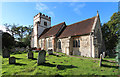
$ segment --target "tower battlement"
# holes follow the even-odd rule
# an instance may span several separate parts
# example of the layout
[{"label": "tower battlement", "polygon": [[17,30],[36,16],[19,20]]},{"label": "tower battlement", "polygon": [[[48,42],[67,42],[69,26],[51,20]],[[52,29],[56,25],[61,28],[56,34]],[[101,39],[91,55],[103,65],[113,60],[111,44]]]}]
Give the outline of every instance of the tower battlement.
[{"label": "tower battlement", "polygon": [[50,17],[47,15],[40,13],[38,13],[38,14],[34,16],[34,20],[38,18],[38,17],[46,19],[50,21],[51,21],[51,17]]},{"label": "tower battlement", "polygon": [[34,34],[33,38],[30,39],[32,39],[31,43],[31,47],[39,47],[39,40],[38,42],[39,39],[38,38],[42,33],[45,29],[51,27],[51,17],[50,17],[47,15],[40,13],[39,13],[33,17],[33,36]]}]

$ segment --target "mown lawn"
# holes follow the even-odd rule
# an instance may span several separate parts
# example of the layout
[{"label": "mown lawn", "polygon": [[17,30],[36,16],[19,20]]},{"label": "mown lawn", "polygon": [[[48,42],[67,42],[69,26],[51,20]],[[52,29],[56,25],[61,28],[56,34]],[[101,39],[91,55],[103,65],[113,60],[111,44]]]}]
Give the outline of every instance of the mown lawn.
[{"label": "mown lawn", "polygon": [[[2,58],[2,75],[59,75],[57,74],[62,75],[116,75],[120,74],[119,69],[118,71],[117,63],[107,61],[103,61],[104,67],[99,67],[99,60],[95,60],[92,58],[87,59],[83,58],[70,57],[65,55],[60,56],[58,57],[55,55],[48,55],[47,53],[46,58],[46,63],[43,65],[39,65],[38,67],[37,62],[37,60],[38,52],[34,52],[34,57],[33,61],[32,59],[27,59],[27,53],[17,54],[11,54],[11,56],[15,56],[16,58],[16,62],[17,64],[16,65],[12,64],[14,65],[9,65],[9,61],[8,58]],[[58,70],[56,67],[56,65],[60,65],[64,68],[62,70]],[[103,60],[114,60],[113,58],[109,59],[111,58],[107,58]],[[76,67],[70,67],[70,65],[74,65]],[[61,53],[60,53],[58,54],[63,54]]]}]

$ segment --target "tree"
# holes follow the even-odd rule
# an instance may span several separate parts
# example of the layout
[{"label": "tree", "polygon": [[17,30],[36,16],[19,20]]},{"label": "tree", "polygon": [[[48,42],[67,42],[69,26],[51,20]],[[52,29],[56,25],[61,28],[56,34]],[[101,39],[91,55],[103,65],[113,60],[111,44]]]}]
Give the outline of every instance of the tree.
[{"label": "tree", "polygon": [[33,25],[29,25],[29,27],[27,27],[26,31],[27,29],[27,34],[26,34],[24,39],[23,37],[23,41],[26,46],[30,46],[31,36],[32,31],[33,27]]},{"label": "tree", "polygon": [[18,39],[21,43],[24,36],[25,34],[26,36],[27,28],[28,27],[18,26],[20,27],[16,27],[16,36],[18,36]]},{"label": "tree", "polygon": [[12,47],[12,45],[13,47],[15,43],[14,38],[15,37],[12,37],[9,33],[5,32],[2,34],[2,48],[8,48],[8,49]]},{"label": "tree", "polygon": [[7,31],[9,31],[16,40],[16,44],[15,42],[16,46],[19,46],[20,44],[20,48],[23,44],[24,48],[26,46],[30,46],[30,40],[31,36],[30,36],[32,32],[33,26],[34,25],[25,26],[21,26],[13,24],[12,25],[10,24],[6,24],[8,23],[4,24],[6,27]]},{"label": "tree", "polygon": [[16,33],[16,27],[19,26],[15,24],[11,24],[5,23],[4,26],[6,26],[6,30],[11,33],[14,38],[16,36],[14,36]]},{"label": "tree", "polygon": [[117,46],[116,47],[116,60],[118,63],[120,69],[120,39],[119,42]]},{"label": "tree", "polygon": [[106,50],[111,52],[115,50],[116,46],[118,43],[118,36],[120,36],[120,32],[119,34],[120,30],[120,12],[118,12],[114,13],[111,17],[110,22],[109,20],[106,24],[105,22],[103,26],[102,25],[102,30],[103,38],[105,41]]}]

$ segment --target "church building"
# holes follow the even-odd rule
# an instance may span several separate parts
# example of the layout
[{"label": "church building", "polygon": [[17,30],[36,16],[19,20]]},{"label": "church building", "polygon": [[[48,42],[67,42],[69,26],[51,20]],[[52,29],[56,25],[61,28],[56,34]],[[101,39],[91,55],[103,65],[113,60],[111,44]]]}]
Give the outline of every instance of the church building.
[{"label": "church building", "polygon": [[48,17],[47,15],[40,13],[34,16],[34,20],[33,29],[31,40],[31,46],[32,48],[35,47],[43,49],[47,51],[52,49],[55,52],[60,52],[64,53],[68,55],[77,55],[89,57],[93,57],[94,58],[99,57],[100,53],[102,53],[103,52],[105,47],[104,48],[104,43],[102,37],[101,25],[99,15],[97,11],[97,15],[91,18],[78,22],[68,25],[64,22],[62,22],[56,25],[52,26],[51,25],[51,17]]}]

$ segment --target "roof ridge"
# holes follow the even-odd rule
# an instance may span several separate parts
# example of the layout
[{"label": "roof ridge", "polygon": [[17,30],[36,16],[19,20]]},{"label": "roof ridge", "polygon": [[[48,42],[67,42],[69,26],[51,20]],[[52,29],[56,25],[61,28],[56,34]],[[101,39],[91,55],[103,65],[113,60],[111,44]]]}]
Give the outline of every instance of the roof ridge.
[{"label": "roof ridge", "polygon": [[75,24],[83,22],[93,18],[97,16],[95,16],[90,18],[77,22],[69,25],[66,27],[73,26]]},{"label": "roof ridge", "polygon": [[64,23],[66,22],[62,22],[53,26],[52,27],[58,26],[59,25]]}]

